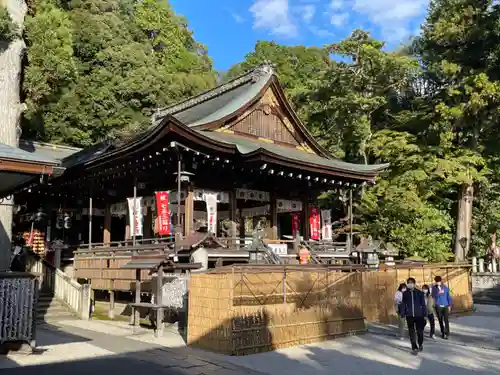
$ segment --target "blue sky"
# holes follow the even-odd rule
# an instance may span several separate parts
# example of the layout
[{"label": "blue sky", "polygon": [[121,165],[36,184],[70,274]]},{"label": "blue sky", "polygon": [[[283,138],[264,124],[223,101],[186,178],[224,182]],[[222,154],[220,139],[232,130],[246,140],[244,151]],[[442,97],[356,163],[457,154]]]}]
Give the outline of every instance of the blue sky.
[{"label": "blue sky", "polygon": [[242,60],[247,53],[253,50],[256,40],[273,40],[279,43],[290,45],[324,46],[340,40],[348,36],[353,29],[360,28],[370,31],[373,36],[387,42],[388,48],[396,47],[410,37],[418,34],[421,23],[425,16],[429,0],[169,0],[175,11],[185,16],[198,41],[207,45],[216,69],[225,71],[232,65]]}]

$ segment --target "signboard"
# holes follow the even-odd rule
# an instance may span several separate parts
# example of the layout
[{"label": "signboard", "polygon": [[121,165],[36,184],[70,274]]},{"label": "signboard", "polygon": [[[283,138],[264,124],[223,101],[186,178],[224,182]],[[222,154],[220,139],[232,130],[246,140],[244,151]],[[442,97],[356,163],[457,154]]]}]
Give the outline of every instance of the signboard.
[{"label": "signboard", "polygon": [[317,207],[311,207],[310,210],[309,218],[310,228],[310,239],[313,240],[319,240],[320,238],[321,222],[319,208]]},{"label": "signboard", "polygon": [[159,235],[171,235],[171,222],[169,204],[169,191],[161,191],[155,193],[156,201],[156,208],[158,222],[157,231]]},{"label": "signboard", "polygon": [[208,215],[207,222],[208,232],[211,233],[216,234],[217,232],[217,194],[211,193],[206,193],[204,196],[205,201],[207,206],[207,217]]},{"label": "signboard", "polygon": [[331,216],[331,211],[329,210],[321,210],[322,228],[321,227],[322,235],[322,239],[325,240],[332,240]]},{"label": "signboard", "polygon": [[[135,210],[134,209],[134,198],[127,198],[128,202],[131,233],[131,236],[143,236],[143,222],[142,201],[142,197],[135,197]],[[134,216],[134,211],[136,212]]]},{"label": "signboard", "polygon": [[287,244],[268,244],[268,246],[275,254],[280,255],[287,255],[288,253],[288,248]]},{"label": "signboard", "polygon": [[292,221],[292,234],[294,238],[298,232],[300,235],[300,229],[301,225],[300,214],[298,213],[296,213],[291,215]]}]

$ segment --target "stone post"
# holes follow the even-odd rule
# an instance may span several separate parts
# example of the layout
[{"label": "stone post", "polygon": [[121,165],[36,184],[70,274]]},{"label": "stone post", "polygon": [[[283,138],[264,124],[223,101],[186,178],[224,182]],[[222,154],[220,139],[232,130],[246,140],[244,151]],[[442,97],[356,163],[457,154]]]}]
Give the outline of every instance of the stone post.
[{"label": "stone post", "polygon": [[81,307],[80,316],[82,320],[89,320],[90,316],[91,302],[91,284],[82,284],[81,295]]},{"label": "stone post", "polygon": [[477,257],[472,257],[472,269],[473,273],[477,273],[478,272]]},{"label": "stone post", "polygon": [[482,258],[480,259],[479,260],[479,271],[480,273],[485,272],[484,265],[484,259]]}]

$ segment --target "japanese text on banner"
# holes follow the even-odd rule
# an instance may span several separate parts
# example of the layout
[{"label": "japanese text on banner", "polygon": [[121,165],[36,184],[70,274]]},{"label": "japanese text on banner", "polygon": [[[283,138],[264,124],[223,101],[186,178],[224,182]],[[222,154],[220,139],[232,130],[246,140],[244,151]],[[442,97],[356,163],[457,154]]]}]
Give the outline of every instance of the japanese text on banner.
[{"label": "japanese text on banner", "polygon": [[[143,222],[142,201],[143,197],[135,197],[135,210],[134,209],[134,198],[127,198],[128,202],[131,233],[132,236],[143,236]],[[134,216],[134,211],[136,212]]]},{"label": "japanese text on banner", "polygon": [[301,225],[300,214],[296,213],[291,215],[292,221],[292,235],[295,237],[298,232],[300,235],[300,229]]},{"label": "japanese text on banner", "polygon": [[318,207],[311,207],[310,210],[310,214],[309,218],[310,224],[310,239],[313,240],[319,240],[320,238],[321,222],[320,216],[319,209]]},{"label": "japanese text on banner", "polygon": [[157,209],[158,224],[157,231],[159,235],[171,235],[171,222],[169,204],[169,192],[167,191],[155,192]]}]

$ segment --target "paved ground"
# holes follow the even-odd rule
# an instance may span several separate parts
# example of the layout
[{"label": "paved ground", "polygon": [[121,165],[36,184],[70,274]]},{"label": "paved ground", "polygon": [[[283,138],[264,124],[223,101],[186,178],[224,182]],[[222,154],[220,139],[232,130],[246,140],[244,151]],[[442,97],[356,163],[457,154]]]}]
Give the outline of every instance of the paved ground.
[{"label": "paved ground", "polygon": [[174,375],[244,375],[281,374],[292,375],[339,373],[343,375],[356,374],[370,374],[399,375],[404,371],[411,370],[415,375],[434,373],[442,375],[464,375],[474,371],[481,374],[500,374],[500,306],[478,306],[478,312],[470,316],[455,318],[452,322],[452,336],[450,340],[426,340],[424,352],[415,357],[409,353],[409,342],[397,340],[394,327],[380,326],[371,326],[369,334],[321,343],[290,348],[262,354],[244,357],[228,357],[184,347],[183,341],[174,328],[168,329],[164,338],[156,340],[150,331],[142,329],[133,330],[123,322],[81,321],[69,321],[40,328],[38,332],[39,353],[31,355],[12,354],[6,357],[0,357],[0,371],[14,375],[85,374],[99,372],[113,372],[161,374]]},{"label": "paved ground", "polygon": [[424,352],[416,356],[411,355],[409,340],[401,341],[395,336],[396,327],[371,326],[368,334],[321,343],[284,349],[273,352],[243,357],[236,357],[229,359],[234,363],[269,374],[303,375],[308,373],[321,374],[331,374],[333,369],[338,373],[344,375],[378,374],[391,375],[399,375],[410,370],[414,374],[466,375],[474,371],[478,374],[500,374],[500,306],[477,306],[478,310],[474,315],[454,318],[451,325],[452,337],[447,341],[440,339],[434,341],[427,339],[424,343]]},{"label": "paved ground", "polygon": [[55,324],[42,326],[37,329],[37,353],[28,355],[15,353],[0,358],[0,372],[9,371],[9,375],[55,375],[100,373],[131,374],[142,372],[150,374],[187,375],[244,375],[258,375],[258,373],[235,364],[225,361],[224,357],[185,347],[182,338],[173,328],[167,331],[164,338],[158,339],[154,338],[152,331],[140,328],[134,329],[122,322],[84,321],[68,321]]}]

